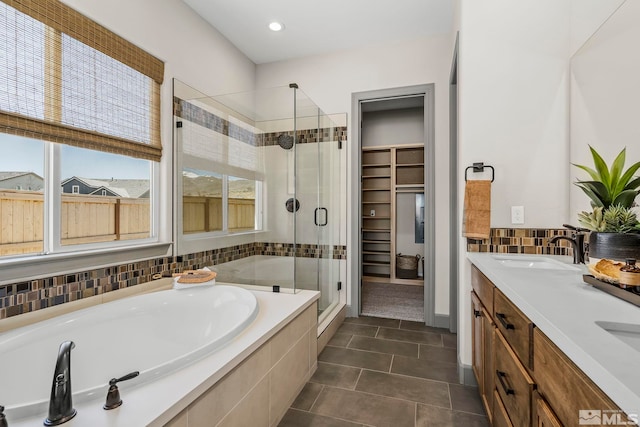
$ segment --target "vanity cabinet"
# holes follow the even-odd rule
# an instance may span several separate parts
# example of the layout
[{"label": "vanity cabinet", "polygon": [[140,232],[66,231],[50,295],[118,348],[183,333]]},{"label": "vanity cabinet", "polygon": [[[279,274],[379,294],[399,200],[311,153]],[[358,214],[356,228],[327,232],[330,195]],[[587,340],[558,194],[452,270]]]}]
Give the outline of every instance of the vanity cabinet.
[{"label": "vanity cabinet", "polygon": [[476,267],[472,265],[472,336],[473,370],[479,386],[479,391],[491,425],[495,427],[558,427],[579,425],[580,410],[592,410],[601,411],[603,423],[627,425],[628,417],[548,338]]}]

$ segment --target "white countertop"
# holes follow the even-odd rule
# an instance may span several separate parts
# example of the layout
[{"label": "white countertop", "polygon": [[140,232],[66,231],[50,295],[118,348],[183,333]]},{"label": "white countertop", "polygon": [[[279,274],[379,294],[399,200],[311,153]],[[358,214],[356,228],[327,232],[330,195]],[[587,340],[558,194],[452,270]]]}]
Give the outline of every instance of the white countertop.
[{"label": "white countertop", "polygon": [[[179,413],[198,397],[239,364],[254,351],[319,298],[320,292],[303,290],[296,293],[276,293],[261,291],[252,291],[258,300],[259,312],[255,320],[233,340],[214,353],[176,372],[149,383],[128,389],[126,381],[118,385],[124,404],[116,409],[108,411],[102,409],[108,386],[95,400],[74,405],[78,413],[72,420],[63,425],[67,427],[162,426]],[[46,413],[38,417],[15,420],[7,419],[10,427],[42,426]]]},{"label": "white countertop", "polygon": [[466,257],[550,339],[627,414],[640,414],[640,353],[597,325],[594,321],[605,321],[640,325],[640,308],[601,291],[585,283],[582,277],[588,271],[583,264],[580,271],[515,268],[502,265],[495,257],[529,258],[533,257],[548,258],[571,264],[572,258],[565,256],[537,255],[514,255],[491,253],[468,253]]}]

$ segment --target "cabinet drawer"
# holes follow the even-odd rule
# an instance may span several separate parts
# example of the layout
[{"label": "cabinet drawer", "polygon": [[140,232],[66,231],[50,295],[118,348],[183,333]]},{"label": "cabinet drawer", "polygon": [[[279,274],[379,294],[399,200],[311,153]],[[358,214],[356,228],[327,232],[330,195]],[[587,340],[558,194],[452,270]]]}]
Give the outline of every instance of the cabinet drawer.
[{"label": "cabinet drawer", "polygon": [[513,427],[513,425],[509,419],[505,408],[497,391],[494,390],[493,403],[493,418],[491,423],[492,427]]},{"label": "cabinet drawer", "polygon": [[472,287],[478,296],[483,305],[487,308],[490,313],[493,313],[493,307],[494,301],[493,290],[495,286],[493,284],[485,275],[478,270],[479,269],[472,264]]},{"label": "cabinet drawer", "polygon": [[[565,426],[578,425],[579,410],[586,410],[590,409],[599,410],[611,416],[611,411],[618,411],[619,409],[584,373],[541,332],[537,328],[533,335],[533,366],[539,393],[548,401],[560,422]],[[626,417],[621,413],[622,418],[626,421]]]},{"label": "cabinet drawer", "polygon": [[563,427],[561,422],[557,418],[555,414],[551,408],[543,398],[536,392],[534,392],[534,418],[533,427]]},{"label": "cabinet drawer", "polygon": [[518,309],[497,289],[494,292],[494,321],[497,327],[506,339],[522,363],[531,369],[531,345],[532,339],[533,323]]},{"label": "cabinet drawer", "polygon": [[532,394],[534,387],[534,382],[522,365],[515,354],[511,349],[502,334],[498,332],[495,334],[494,341],[495,345],[494,356],[495,377],[494,375],[495,386],[513,425],[518,426],[531,426],[531,404]]}]

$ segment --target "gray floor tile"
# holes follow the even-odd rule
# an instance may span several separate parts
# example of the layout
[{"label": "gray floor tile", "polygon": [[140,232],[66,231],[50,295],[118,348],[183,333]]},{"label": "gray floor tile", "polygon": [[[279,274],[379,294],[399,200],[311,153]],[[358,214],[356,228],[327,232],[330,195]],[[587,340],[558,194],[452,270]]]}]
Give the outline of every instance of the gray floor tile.
[{"label": "gray floor tile", "polygon": [[318,357],[318,361],[363,368],[388,372],[391,364],[392,355],[335,347],[326,347]]},{"label": "gray floor tile", "polygon": [[376,337],[394,340],[425,344],[431,345],[442,346],[442,335],[424,332],[412,331],[398,329],[380,328],[380,329]]},{"label": "gray floor tile", "polygon": [[378,395],[425,403],[450,409],[451,408],[448,385],[445,383],[400,375],[396,375],[373,371],[363,370],[356,387],[356,391],[361,391]]},{"label": "gray floor tile", "polygon": [[325,387],[318,398],[311,412],[378,427],[414,427],[415,421],[415,403],[384,397],[329,387]]},{"label": "gray floor tile", "polygon": [[313,383],[309,382],[303,388],[303,389],[296,398],[291,407],[307,411],[311,408],[318,396],[323,387],[322,384]]},{"label": "gray floor tile", "polygon": [[444,328],[438,328],[430,326],[426,326],[424,322],[418,322],[412,321],[402,320],[400,324],[400,329],[411,330],[416,331],[433,333],[438,334],[449,333],[449,330]]},{"label": "gray floor tile", "polygon": [[485,414],[480,396],[477,387],[473,387],[456,384],[449,384],[452,405],[452,409],[454,410],[478,414],[484,415]]},{"label": "gray floor tile", "polygon": [[420,345],[420,351],[419,358],[422,359],[442,362],[456,364],[457,366],[457,350],[453,348],[441,347],[437,346],[425,345]]},{"label": "gray floor tile", "polygon": [[450,363],[446,363],[414,358],[410,358],[402,356],[394,356],[391,372],[399,374],[452,383],[458,383],[458,371],[457,366]]},{"label": "gray floor tile", "polygon": [[352,367],[325,363],[319,362],[317,369],[310,381],[313,382],[337,387],[353,389],[360,375],[361,369]]},{"label": "gray floor tile", "polygon": [[349,348],[372,351],[382,353],[403,355],[409,357],[418,357],[418,344],[391,340],[359,336],[354,336],[347,348]]},{"label": "gray floor tile", "polygon": [[361,427],[361,424],[357,424],[346,421],[311,413],[293,409],[289,409],[277,427]]},{"label": "gray floor tile", "polygon": [[427,405],[417,404],[416,422],[415,427],[490,427],[486,417],[469,413],[454,411]]},{"label": "gray floor tile", "polygon": [[361,316],[356,318],[346,318],[344,322],[347,323],[352,323],[368,325],[375,326],[380,326],[390,328],[398,328],[401,322],[400,320],[394,319],[388,319],[384,318],[374,317]]},{"label": "gray floor tile", "polygon": [[442,337],[443,341],[443,345],[446,347],[453,348],[457,348],[457,335],[455,334],[443,334]]},{"label": "gray floor tile", "polygon": [[354,335],[342,333],[336,333],[327,344],[327,345],[331,346],[340,347],[346,347],[349,342],[353,336]]},{"label": "gray floor tile", "polygon": [[353,323],[343,323],[337,331],[337,333],[352,335],[358,335],[374,337],[376,335],[378,328],[377,326],[362,325]]}]

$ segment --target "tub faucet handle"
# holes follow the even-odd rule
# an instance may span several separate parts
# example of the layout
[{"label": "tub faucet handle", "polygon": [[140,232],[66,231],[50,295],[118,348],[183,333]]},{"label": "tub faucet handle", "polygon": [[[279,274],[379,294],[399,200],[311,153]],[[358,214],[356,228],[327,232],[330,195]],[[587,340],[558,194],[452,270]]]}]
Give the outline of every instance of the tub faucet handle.
[{"label": "tub faucet handle", "polygon": [[119,378],[112,378],[109,382],[109,388],[105,404],[103,405],[103,409],[108,410],[114,409],[120,406],[123,402],[120,396],[119,390],[117,386],[118,382],[124,381],[135,378],[139,375],[139,371],[135,371]]},{"label": "tub faucet handle", "polygon": [[6,417],[4,413],[4,406],[0,405],[0,427],[8,427],[8,423],[6,419]]}]

